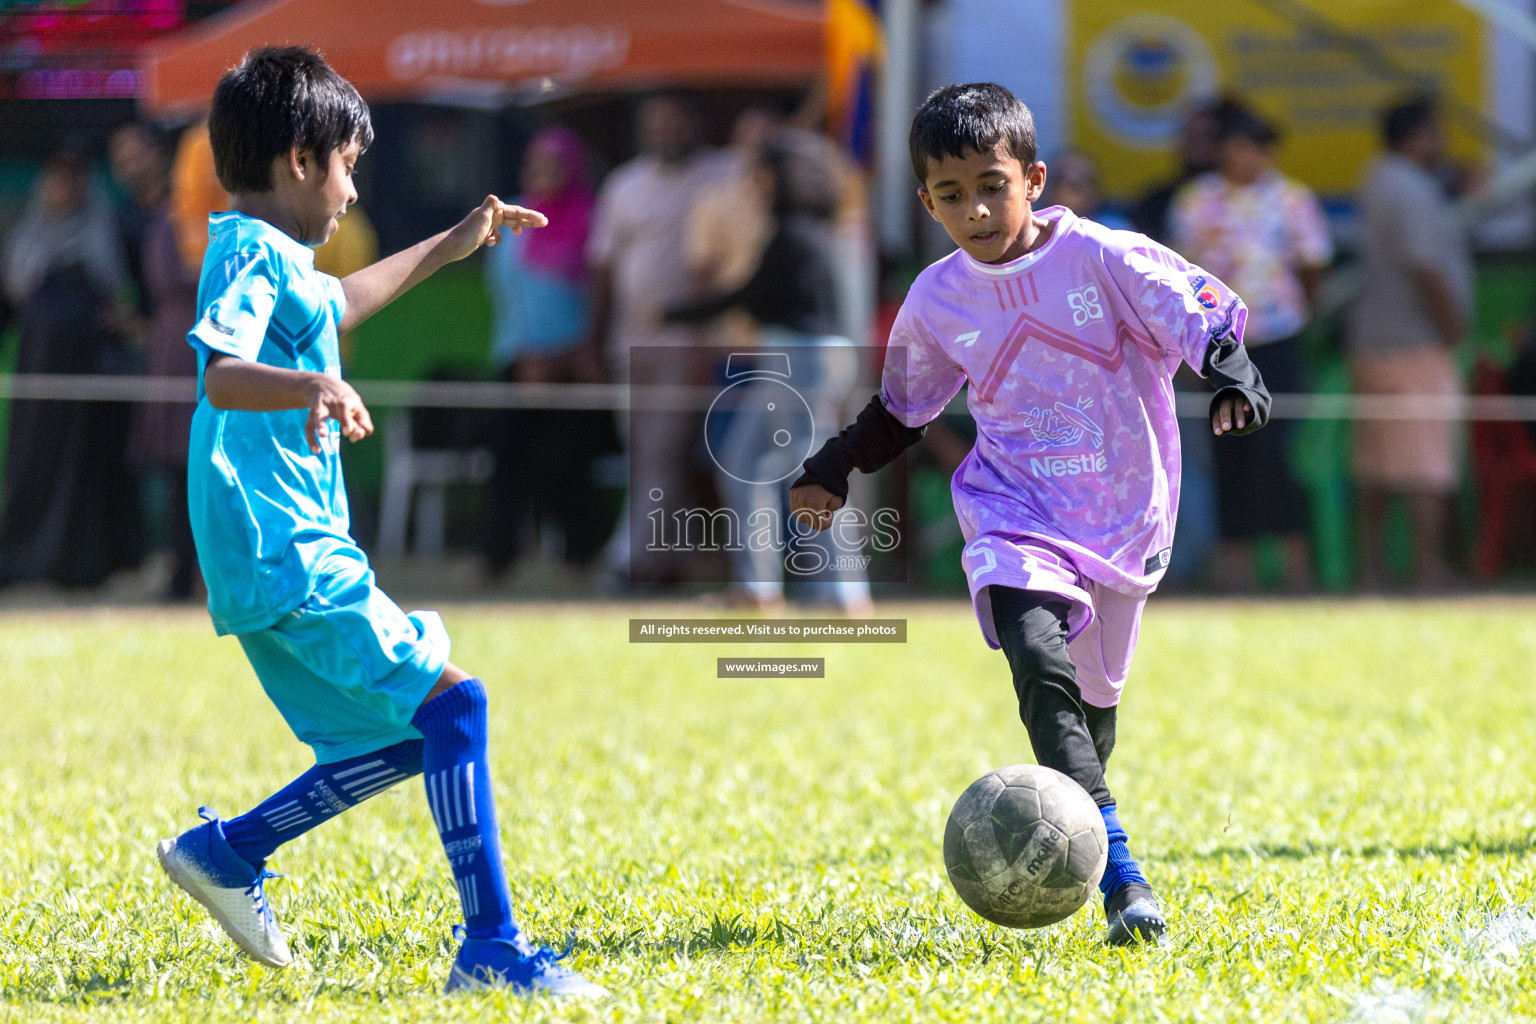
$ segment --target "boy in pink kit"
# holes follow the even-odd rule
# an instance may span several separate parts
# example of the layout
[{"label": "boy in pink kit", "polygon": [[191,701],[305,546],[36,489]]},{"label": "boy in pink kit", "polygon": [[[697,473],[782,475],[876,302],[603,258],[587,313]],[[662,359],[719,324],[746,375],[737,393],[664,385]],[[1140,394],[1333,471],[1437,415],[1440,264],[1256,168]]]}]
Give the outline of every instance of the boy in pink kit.
[{"label": "boy in pink kit", "polygon": [[1036,760],[1073,778],[1096,800],[1104,819],[1111,846],[1102,885],[1111,944],[1157,939],[1166,928],[1156,896],[1132,856],[1103,772],[1115,742],[1116,711],[1136,643],[1143,606],[1169,563],[1179,493],[1180,455],[1172,375],[1186,361],[1216,387],[1210,418],[1216,435],[1257,430],[1268,417],[1269,395],[1241,345],[1247,307],[1221,281],[1141,234],[1108,229],[1060,207],[1034,211],[1047,171],[1037,159],[1033,119],[1026,106],[1002,86],[986,83],[945,87],[929,97],[914,119],[909,141],[922,201],[960,248],[919,275],[901,308],[891,335],[880,393],[849,427],[808,460],[790,495],[793,511],[824,529],[846,499],[850,471],[875,472],[917,440],[964,384],[978,431],[976,445],[954,475],[951,492],[966,542],[963,559],[979,624],[989,646],[1005,651]]}]

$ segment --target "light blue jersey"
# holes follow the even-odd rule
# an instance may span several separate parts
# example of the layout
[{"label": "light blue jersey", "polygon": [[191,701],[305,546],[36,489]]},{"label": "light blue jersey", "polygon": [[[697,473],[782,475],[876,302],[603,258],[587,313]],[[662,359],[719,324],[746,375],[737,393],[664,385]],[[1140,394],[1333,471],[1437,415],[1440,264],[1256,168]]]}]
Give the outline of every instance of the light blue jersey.
[{"label": "light blue jersey", "polygon": [[312,454],[305,433],[307,409],[256,412],[215,409],[207,400],[201,377],[213,352],[277,367],[341,376],[337,327],[346,307],[339,280],[314,270],[314,251],[262,220],[233,211],[210,216],[210,238],[198,290],[199,321],[187,337],[199,355],[199,402],[193,418],[188,485],[191,522],[214,623],[220,635],[247,633],[267,627],[305,601],[328,558],[361,556],[349,534],[349,515],[334,421],[319,455]]},{"label": "light blue jersey", "polygon": [[263,687],[297,736],[312,747],[320,764],[341,760],[421,736],[410,720],[446,666],[451,644],[436,613],[404,613],[377,587],[366,557],[351,538],[335,422],[318,455],[311,452],[305,432],[308,409],[258,412],[217,410],[207,400],[201,377],[213,352],[277,367],[340,376],[337,327],[346,307],[340,281],[313,269],[313,251],[265,222],[234,212],[210,217],[210,240],[199,290],[200,320],[188,337],[199,356],[199,401],[193,420],[188,484],[191,521],[215,627],[220,634],[237,634]]}]

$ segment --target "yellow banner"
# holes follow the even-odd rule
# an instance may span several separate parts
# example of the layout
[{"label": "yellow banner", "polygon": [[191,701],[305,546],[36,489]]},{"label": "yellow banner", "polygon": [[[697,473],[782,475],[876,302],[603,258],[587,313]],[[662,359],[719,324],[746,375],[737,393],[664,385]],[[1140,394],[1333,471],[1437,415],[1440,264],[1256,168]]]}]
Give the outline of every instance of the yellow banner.
[{"label": "yellow banner", "polygon": [[[1070,0],[1071,110],[1074,143],[1099,163],[1107,194],[1126,199],[1170,177],[1175,168],[1174,147],[1182,118],[1193,107],[1218,94],[1232,93],[1244,99],[1281,128],[1280,169],[1324,194],[1343,195],[1356,191],[1369,161],[1380,151],[1378,120],[1383,107],[1416,88],[1431,89],[1477,111],[1485,110],[1486,29],[1479,17],[1450,0],[1122,0]],[[1451,150],[1460,160],[1481,161],[1484,145],[1454,116],[1446,117]]]}]

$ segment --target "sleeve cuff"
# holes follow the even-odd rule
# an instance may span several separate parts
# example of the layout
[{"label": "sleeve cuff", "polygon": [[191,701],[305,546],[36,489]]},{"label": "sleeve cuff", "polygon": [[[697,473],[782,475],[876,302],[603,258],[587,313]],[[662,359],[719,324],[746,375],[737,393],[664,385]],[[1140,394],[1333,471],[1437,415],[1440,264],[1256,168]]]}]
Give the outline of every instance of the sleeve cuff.
[{"label": "sleeve cuff", "polygon": [[231,329],[217,322],[209,312],[187,333],[188,341],[195,348],[226,355],[246,361],[255,361],[257,353],[249,350],[250,346],[242,344],[236,333]]}]

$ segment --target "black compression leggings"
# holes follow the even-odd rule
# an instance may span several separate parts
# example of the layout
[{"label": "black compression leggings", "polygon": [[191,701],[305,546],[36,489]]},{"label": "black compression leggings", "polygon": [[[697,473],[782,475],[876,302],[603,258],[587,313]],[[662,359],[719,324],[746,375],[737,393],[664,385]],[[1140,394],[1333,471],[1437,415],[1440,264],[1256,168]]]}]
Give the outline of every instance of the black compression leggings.
[{"label": "black compression leggings", "polygon": [[1069,603],[1058,596],[993,585],[989,588],[995,629],[1011,669],[1022,721],[1027,730],[1037,762],[1067,775],[1082,786],[1101,808],[1115,803],[1105,781],[1104,771],[1115,744],[1116,708],[1098,708],[1083,701],[1067,645]]}]

